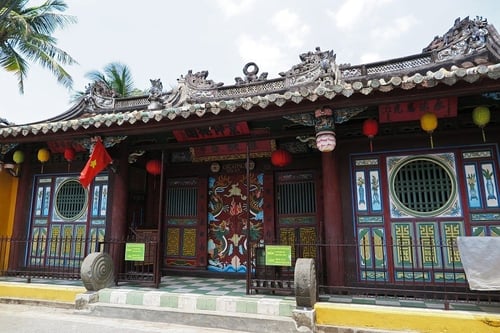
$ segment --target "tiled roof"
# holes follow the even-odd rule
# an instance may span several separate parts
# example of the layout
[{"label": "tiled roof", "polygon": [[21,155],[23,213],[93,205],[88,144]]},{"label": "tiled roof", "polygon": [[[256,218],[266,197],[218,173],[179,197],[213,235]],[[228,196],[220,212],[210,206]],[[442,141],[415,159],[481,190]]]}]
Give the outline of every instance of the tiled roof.
[{"label": "tiled roof", "polygon": [[424,75],[418,73],[411,76],[394,76],[388,79],[373,79],[364,83],[360,81],[337,83],[338,84],[323,83],[304,86],[296,91],[287,91],[283,93],[274,93],[263,96],[242,97],[234,99],[190,104],[177,107],[169,107],[159,110],[135,110],[117,113],[100,113],[89,117],[66,120],[0,128],[0,137],[14,137],[63,132],[82,129],[97,129],[114,125],[156,122],[169,119],[196,117],[202,117],[208,113],[216,115],[225,110],[232,112],[242,109],[247,111],[256,107],[264,109],[270,106],[282,106],[288,103],[298,104],[304,100],[315,101],[322,96],[329,100],[333,100],[337,96],[351,97],[356,94],[368,95],[377,91],[385,93],[397,89],[410,90],[418,87],[431,88],[439,84],[452,85],[460,81],[464,81],[468,83],[473,83],[483,78],[498,80],[500,76],[500,63],[491,65],[481,65],[469,68],[454,67],[450,70],[441,69],[434,72],[429,72]]}]

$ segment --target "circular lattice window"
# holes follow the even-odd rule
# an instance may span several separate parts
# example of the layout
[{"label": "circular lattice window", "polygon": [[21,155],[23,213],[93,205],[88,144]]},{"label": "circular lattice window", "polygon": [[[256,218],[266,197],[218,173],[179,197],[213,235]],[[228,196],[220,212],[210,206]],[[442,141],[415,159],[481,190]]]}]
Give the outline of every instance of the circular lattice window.
[{"label": "circular lattice window", "polygon": [[454,178],[450,169],[444,164],[437,160],[427,158],[419,157],[410,159],[406,161],[396,168],[392,174],[390,182],[392,195],[395,203],[402,211],[410,215],[423,216],[429,216],[438,215],[448,209],[453,204],[456,190],[455,185]]},{"label": "circular lattice window", "polygon": [[68,179],[60,184],[57,190],[55,198],[55,208],[58,215],[65,220],[76,220],[82,216],[86,212],[87,202],[87,192],[83,186],[75,179]]}]

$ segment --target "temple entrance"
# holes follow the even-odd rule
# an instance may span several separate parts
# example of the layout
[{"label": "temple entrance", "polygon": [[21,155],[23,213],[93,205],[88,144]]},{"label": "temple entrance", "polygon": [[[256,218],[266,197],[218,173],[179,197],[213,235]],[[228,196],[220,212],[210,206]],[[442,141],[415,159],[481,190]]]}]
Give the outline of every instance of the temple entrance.
[{"label": "temple entrance", "polygon": [[251,243],[255,243],[262,239],[263,233],[263,174],[250,173],[249,179],[243,174],[226,174],[210,177],[208,187],[209,196],[208,209],[208,270],[218,272],[245,273],[247,269],[249,260],[248,252],[249,238]]}]

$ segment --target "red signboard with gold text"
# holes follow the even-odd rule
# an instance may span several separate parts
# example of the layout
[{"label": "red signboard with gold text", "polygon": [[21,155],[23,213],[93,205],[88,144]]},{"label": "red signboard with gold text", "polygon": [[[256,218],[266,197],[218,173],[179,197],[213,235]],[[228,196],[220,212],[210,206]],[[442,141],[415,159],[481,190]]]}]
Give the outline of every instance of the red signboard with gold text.
[{"label": "red signboard with gold text", "polygon": [[207,139],[213,139],[225,137],[230,137],[242,135],[246,135],[250,133],[248,126],[246,122],[239,122],[237,123],[225,124],[203,127],[186,129],[184,130],[173,130],[173,133],[177,141],[181,142],[190,141],[202,140]]},{"label": "red signboard with gold text", "polygon": [[[190,148],[193,162],[201,162],[210,161],[227,160],[242,159],[246,158],[247,150],[247,143],[243,142],[237,142],[229,144],[210,145]],[[276,148],[275,140],[259,140],[259,141],[248,142],[248,149],[250,157],[251,158],[269,157]]]},{"label": "red signboard with gold text", "polygon": [[436,114],[438,118],[453,117],[457,115],[457,97],[450,97],[448,98],[439,98],[433,99],[399,103],[380,105],[379,108],[379,123],[398,122],[419,120],[422,115],[427,112],[432,112]]}]

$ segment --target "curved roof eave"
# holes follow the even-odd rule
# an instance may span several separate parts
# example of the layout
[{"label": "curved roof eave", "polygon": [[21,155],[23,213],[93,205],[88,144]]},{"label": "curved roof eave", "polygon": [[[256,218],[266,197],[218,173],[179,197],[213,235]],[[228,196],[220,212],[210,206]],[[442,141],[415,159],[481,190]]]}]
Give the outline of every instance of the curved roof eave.
[{"label": "curved roof eave", "polygon": [[81,130],[97,131],[101,128],[129,124],[147,123],[153,121],[159,122],[164,120],[185,119],[195,116],[202,117],[208,114],[216,115],[225,110],[232,112],[239,110],[249,111],[256,107],[264,109],[270,106],[282,107],[286,104],[298,104],[305,100],[315,101],[322,97],[332,101],[338,96],[349,98],[357,94],[368,95],[377,92],[386,93],[397,89],[408,90],[420,88],[431,89],[441,84],[451,86],[461,81],[473,84],[484,78],[495,80],[500,80],[500,63],[489,65],[481,65],[469,68],[454,67],[450,71],[443,68],[433,72],[428,72],[424,75],[417,73],[411,76],[393,76],[389,79],[382,78],[365,81],[343,82],[335,84],[323,83],[306,85],[295,91],[287,91],[283,93],[275,93],[263,96],[244,97],[233,99],[201,103],[197,103],[175,107],[168,107],[157,110],[135,110],[117,113],[97,113],[89,117],[76,118],[67,120],[63,117],[79,113],[82,109],[82,101],[69,112],[46,122],[0,128],[0,141],[7,142],[15,141],[17,138],[35,136]]}]

